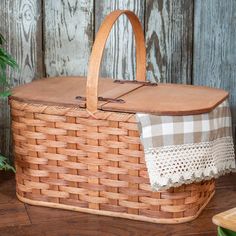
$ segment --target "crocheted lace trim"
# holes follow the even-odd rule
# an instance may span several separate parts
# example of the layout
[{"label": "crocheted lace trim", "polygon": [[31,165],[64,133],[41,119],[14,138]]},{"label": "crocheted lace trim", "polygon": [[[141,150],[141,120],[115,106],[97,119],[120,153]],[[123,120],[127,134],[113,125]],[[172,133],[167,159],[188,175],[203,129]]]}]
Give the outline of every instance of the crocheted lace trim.
[{"label": "crocheted lace trim", "polygon": [[177,187],[183,184],[187,184],[218,177],[230,172],[235,171],[235,163],[234,146],[232,137],[223,137],[213,141],[190,144],[177,145],[152,148],[145,150],[145,158],[149,175],[151,185],[153,191],[158,191],[167,189],[171,187]]}]

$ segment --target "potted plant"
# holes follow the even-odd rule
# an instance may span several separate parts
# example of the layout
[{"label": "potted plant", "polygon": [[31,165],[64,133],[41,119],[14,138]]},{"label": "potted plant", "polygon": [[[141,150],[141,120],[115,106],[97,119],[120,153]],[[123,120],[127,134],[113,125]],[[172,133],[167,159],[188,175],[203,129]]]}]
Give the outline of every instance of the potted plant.
[{"label": "potted plant", "polygon": [[[1,33],[0,35],[0,99],[2,99],[8,97],[10,94],[10,76],[8,76],[7,69],[9,67],[13,69],[17,68],[18,67],[16,62],[11,55],[7,53],[5,49],[3,48],[3,44],[6,42]],[[14,169],[9,163],[7,158],[0,153],[0,170],[13,170],[14,172]]]}]

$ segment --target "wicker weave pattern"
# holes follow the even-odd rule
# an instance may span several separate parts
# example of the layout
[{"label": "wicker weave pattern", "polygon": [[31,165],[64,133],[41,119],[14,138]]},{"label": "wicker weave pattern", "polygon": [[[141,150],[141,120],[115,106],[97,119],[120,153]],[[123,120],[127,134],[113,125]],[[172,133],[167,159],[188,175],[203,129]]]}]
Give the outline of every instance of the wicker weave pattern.
[{"label": "wicker weave pattern", "polygon": [[15,148],[17,192],[20,197],[37,201],[54,203],[98,210],[123,213],[161,219],[177,219],[196,215],[214,191],[214,180],[201,182],[203,183],[186,185],[161,192],[151,192],[144,160],[144,156],[140,142],[135,118],[133,114],[108,112],[99,111],[96,115],[98,119],[91,118],[85,110],[74,108],[62,108],[51,106],[24,103],[11,99],[12,126]]}]

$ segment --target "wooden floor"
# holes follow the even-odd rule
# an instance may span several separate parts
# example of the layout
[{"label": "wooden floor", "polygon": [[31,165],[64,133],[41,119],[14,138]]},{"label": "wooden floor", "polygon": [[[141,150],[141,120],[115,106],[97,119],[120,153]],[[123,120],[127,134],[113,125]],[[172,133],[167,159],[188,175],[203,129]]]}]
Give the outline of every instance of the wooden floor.
[{"label": "wooden floor", "polygon": [[161,225],[116,218],[99,216],[75,212],[31,206],[22,203],[16,199],[15,192],[15,184],[13,175],[6,174],[0,175],[0,236],[72,236],[79,236],[83,235],[94,236],[120,236],[136,236],[140,235],[149,236],[181,236],[212,236],[216,235],[216,226],[212,224],[211,220],[213,215],[220,212],[236,206],[236,173],[220,178],[217,182],[217,189],[216,194],[213,199],[208,205],[199,218],[192,222],[178,225]]}]

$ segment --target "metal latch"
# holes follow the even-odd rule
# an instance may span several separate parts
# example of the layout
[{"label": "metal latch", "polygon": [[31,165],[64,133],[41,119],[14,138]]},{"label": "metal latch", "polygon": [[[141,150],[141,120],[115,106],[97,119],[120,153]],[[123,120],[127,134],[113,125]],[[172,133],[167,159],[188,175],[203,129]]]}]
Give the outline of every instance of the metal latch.
[{"label": "metal latch", "polygon": [[[124,103],[126,102],[122,99],[118,98],[110,98],[98,97],[98,101],[101,101],[115,103]],[[86,101],[86,98],[82,96],[76,96],[76,99],[82,101]]]},{"label": "metal latch", "polygon": [[147,81],[141,81],[131,80],[133,81],[129,80],[114,80],[114,83],[124,84],[126,83],[135,84],[139,84],[145,86],[158,86],[158,84],[156,83],[151,82]]}]

